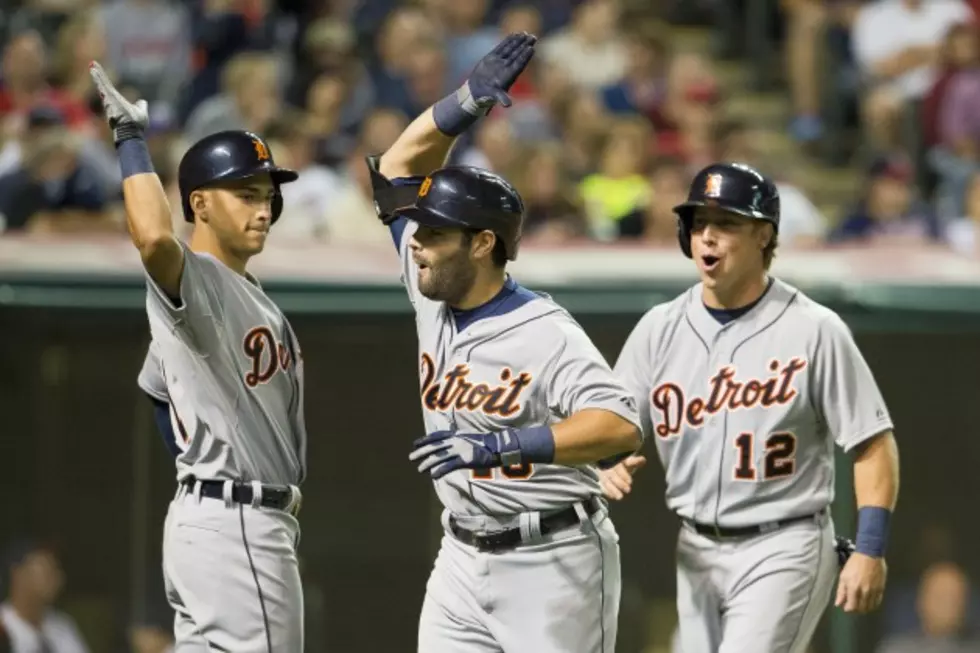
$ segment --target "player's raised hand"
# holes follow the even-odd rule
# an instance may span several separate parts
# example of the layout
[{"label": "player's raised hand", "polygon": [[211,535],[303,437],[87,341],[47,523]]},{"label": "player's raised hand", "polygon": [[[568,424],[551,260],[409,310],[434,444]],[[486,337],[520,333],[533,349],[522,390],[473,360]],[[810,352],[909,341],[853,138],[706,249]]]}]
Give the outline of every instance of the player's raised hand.
[{"label": "player's raised hand", "polygon": [[104,115],[109,125],[113,130],[115,141],[120,142],[121,132],[134,129],[144,130],[149,122],[147,101],[141,99],[133,103],[129,102],[115,87],[102,67],[98,62],[94,61],[90,63],[90,74],[101,99]]},{"label": "player's raised hand", "polygon": [[514,33],[507,36],[476,64],[461,91],[468,90],[473,102],[482,109],[487,110],[497,103],[507,108],[513,103],[507,93],[533,57],[537,37],[527,33]]},{"label": "player's raised hand", "polygon": [[855,551],[848,560],[840,574],[835,602],[835,606],[841,608],[848,613],[865,614],[878,608],[882,600],[887,577],[887,564],[883,558],[875,558]]},{"label": "player's raised hand", "polygon": [[647,460],[645,456],[638,454],[633,454],[609,469],[600,470],[600,483],[605,497],[611,500],[621,500],[632,491],[633,475],[647,464]]}]

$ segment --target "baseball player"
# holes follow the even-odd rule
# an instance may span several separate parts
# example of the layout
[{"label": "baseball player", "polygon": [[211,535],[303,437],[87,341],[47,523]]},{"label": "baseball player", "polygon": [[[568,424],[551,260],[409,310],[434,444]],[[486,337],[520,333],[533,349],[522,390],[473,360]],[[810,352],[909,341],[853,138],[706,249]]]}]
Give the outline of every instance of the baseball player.
[{"label": "baseball player", "polygon": [[526,34],[510,34],[478,64],[463,87],[431,107],[413,122],[386,153],[368,160],[380,217],[390,227],[402,261],[403,281],[414,308],[419,341],[419,374],[425,436],[417,439],[409,458],[432,480],[442,505],[444,535],[421,609],[418,639],[419,653],[612,653],[615,649],[620,580],[618,537],[601,496],[596,461],[635,450],[640,444],[635,401],[573,318],[548,297],[526,290],[504,271],[507,262],[517,258],[523,219],[523,202],[512,185],[496,174],[470,167],[440,167],[457,137],[495,105],[510,106],[507,91],[533,55],[536,38]]},{"label": "baseball player", "polygon": [[174,237],[170,209],[159,180],[151,166],[143,133],[147,120],[146,101],[130,103],[119,94],[96,62],[91,70],[114,136],[123,176],[123,191],[129,229],[146,271],[147,307],[152,343],[138,383],[169,413],[176,464],[178,489],[164,526],[163,565],[168,600],[175,611],[176,652],[216,651],[268,653],[303,651],[303,599],[297,560],[299,485],[305,476],[306,436],[304,421],[302,357],[295,336],[283,314],[246,270],[249,259],[262,251],[270,230],[282,211],[281,185],[297,179],[297,173],[276,166],[264,139],[244,131],[218,132],[192,145],[179,164],[178,174],[184,217],[195,225],[188,245]]},{"label": "baseball player", "polygon": [[[681,251],[695,262],[702,281],[672,301],[650,309],[631,332],[614,369],[639,400],[643,429],[654,441],[666,473],[666,502],[682,521],[678,540],[677,603],[682,653],[803,653],[831,595],[845,541],[838,548],[829,510],[834,497],[834,444],[855,455],[854,480],[859,511],[855,550],[840,571],[836,604],[849,612],[865,613],[879,606],[886,580],[885,551],[898,489],[898,457],[889,412],[869,368],[841,317],[768,273],[776,247],[780,213],[778,192],[772,182],[750,167],[739,164],[714,164],[697,173],[686,202],[677,207]],[[614,500],[629,492],[631,474],[644,460],[637,454],[604,473],[603,487]]]}]

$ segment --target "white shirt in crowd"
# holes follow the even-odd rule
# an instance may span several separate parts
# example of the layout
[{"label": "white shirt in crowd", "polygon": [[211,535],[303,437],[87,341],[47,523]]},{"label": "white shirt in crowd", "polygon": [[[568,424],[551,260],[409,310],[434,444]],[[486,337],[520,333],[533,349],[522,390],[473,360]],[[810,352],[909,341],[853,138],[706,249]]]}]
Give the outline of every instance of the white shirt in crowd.
[{"label": "white shirt in crowd", "polygon": [[[909,7],[906,0],[878,0],[864,5],[858,11],[852,31],[853,50],[860,69],[868,74],[875,65],[910,48],[925,46],[936,46],[941,44],[950,28],[955,24],[972,20],[972,13],[968,5],[960,0],[923,0],[915,10]],[[901,75],[889,83],[900,98],[922,98],[933,84],[936,72],[933,66],[920,66]]]},{"label": "white shirt in crowd", "polygon": [[90,653],[72,619],[66,615],[52,609],[46,614],[39,630],[19,616],[9,603],[2,603],[0,607],[0,618],[12,644],[12,653]]}]

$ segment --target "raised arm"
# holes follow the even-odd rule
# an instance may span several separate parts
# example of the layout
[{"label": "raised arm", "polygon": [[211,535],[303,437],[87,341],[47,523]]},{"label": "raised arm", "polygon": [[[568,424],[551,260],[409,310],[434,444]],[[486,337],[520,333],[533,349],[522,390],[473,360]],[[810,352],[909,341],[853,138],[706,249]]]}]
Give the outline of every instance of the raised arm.
[{"label": "raised arm", "polygon": [[184,252],[174,233],[171,210],[159,178],[154,172],[144,137],[144,130],[148,123],[147,102],[141,99],[132,104],[124,98],[109,80],[104,70],[96,61],[90,65],[91,75],[100,96],[107,121],[112,128],[123,179],[122,185],[128,230],[149,276],[173,299],[180,298],[180,281],[184,263]]},{"label": "raised arm", "polygon": [[526,33],[509,34],[476,65],[466,82],[457,90],[431,106],[412,122],[391,147],[382,155],[379,170],[388,179],[413,176],[426,175],[443,165],[456,139],[497,104],[508,107],[513,103],[507,93],[533,56],[536,37]]}]

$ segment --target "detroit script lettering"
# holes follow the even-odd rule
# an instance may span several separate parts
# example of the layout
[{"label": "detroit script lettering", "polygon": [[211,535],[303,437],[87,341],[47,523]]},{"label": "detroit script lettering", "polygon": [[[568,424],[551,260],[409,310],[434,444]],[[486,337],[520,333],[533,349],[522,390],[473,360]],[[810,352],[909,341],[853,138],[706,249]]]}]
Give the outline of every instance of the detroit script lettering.
[{"label": "detroit script lettering", "polygon": [[770,361],[768,368],[772,374],[764,380],[752,378],[742,381],[737,380],[735,366],[724,366],[708,382],[708,399],[698,396],[686,398],[684,389],[675,383],[666,382],[659,385],[651,392],[651,400],[660,417],[655,430],[659,437],[667,438],[679,433],[685,421],[692,428],[700,428],[706,417],[723,410],[732,411],[751,408],[759,404],[765,408],[789,403],[798,393],[794,385],[794,378],[807,367],[807,360],[795,356],[783,365],[777,360]]},{"label": "detroit script lettering", "polygon": [[286,371],[293,360],[288,348],[283,343],[277,342],[270,328],[266,326],[259,326],[251,329],[247,332],[243,340],[243,348],[251,367],[244,377],[247,387],[254,388],[260,384],[268,382],[280,370]]},{"label": "detroit script lettering", "polygon": [[432,357],[427,352],[421,355],[421,394],[425,408],[434,411],[443,411],[453,406],[456,410],[481,411],[489,415],[511,416],[520,410],[519,397],[531,383],[532,375],[523,372],[515,375],[509,368],[503,368],[499,374],[499,379],[502,383],[492,386],[484,382],[473,383],[469,379],[471,371],[468,365],[459,364],[440,378],[436,378],[436,366]]}]

